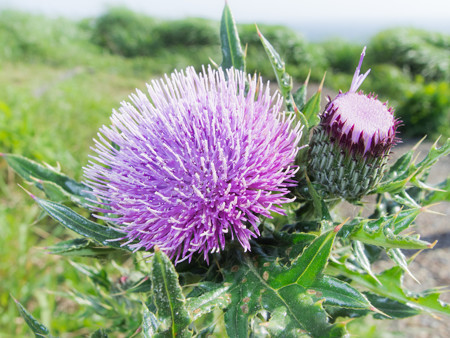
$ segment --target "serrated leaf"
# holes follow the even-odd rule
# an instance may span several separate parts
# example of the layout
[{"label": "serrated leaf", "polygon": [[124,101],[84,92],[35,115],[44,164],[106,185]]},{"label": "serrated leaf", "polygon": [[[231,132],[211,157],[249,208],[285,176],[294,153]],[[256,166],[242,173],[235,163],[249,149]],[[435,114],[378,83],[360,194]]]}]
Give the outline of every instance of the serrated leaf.
[{"label": "serrated leaf", "polygon": [[269,277],[269,282],[272,287],[278,288],[291,283],[296,283],[306,288],[313,284],[316,279],[320,276],[327,263],[336,234],[334,230],[327,233],[323,234],[315,239],[291,265],[289,269],[281,270],[273,276]]},{"label": "serrated leaf", "polygon": [[353,251],[356,261],[361,268],[379,283],[381,283],[379,281],[374,274],[371,268],[369,259],[366,256],[363,243],[359,241],[353,241],[352,243]]},{"label": "serrated leaf", "polygon": [[368,292],[364,292],[364,294],[372,304],[374,306],[378,309],[390,317],[387,317],[380,313],[375,313],[374,318],[385,319],[387,318],[392,319],[406,318],[420,314],[420,310],[414,308],[407,305],[386,297],[381,297],[375,294]]},{"label": "serrated leaf", "polygon": [[[305,287],[295,283],[276,284],[272,282],[277,280],[276,275],[282,271],[287,271],[276,261],[266,261],[262,260],[252,261],[247,255],[240,259],[242,264],[233,268],[225,274],[227,280],[231,285],[229,290],[232,301],[225,314],[225,323],[228,335],[232,337],[247,337],[249,329],[249,320],[260,311],[267,311],[271,314],[283,315],[284,336],[297,336],[301,335],[327,337],[335,327],[328,322],[328,318],[320,302],[316,302]],[[262,324],[270,325],[274,331],[278,331],[276,322]]]},{"label": "serrated leaf", "polygon": [[107,246],[131,250],[126,246],[121,247],[119,241],[113,241],[123,237],[123,234],[109,227],[100,225],[85,218],[66,206],[51,201],[38,198],[39,197],[33,197],[40,207],[47,212],[50,216],[61,224],[78,234],[93,240]]},{"label": "serrated leaf", "polygon": [[172,337],[180,336],[184,330],[190,323],[191,319],[186,308],[186,302],[180,286],[175,268],[169,258],[157,248],[151,262],[151,273],[152,289],[154,300],[157,310],[158,319],[162,322],[161,329],[168,334]]},{"label": "serrated leaf", "polygon": [[295,104],[298,109],[298,110],[302,111],[306,103],[307,99],[307,88],[311,72],[311,70],[302,86],[301,85],[293,95],[293,97]]},{"label": "serrated leaf", "polygon": [[2,154],[11,168],[21,177],[28,182],[35,184],[40,190],[44,189],[39,181],[43,181],[52,182],[60,187],[69,194],[87,198],[93,198],[93,196],[90,192],[91,189],[84,185],[53,169],[44,166],[34,161],[19,155],[11,154]]},{"label": "serrated leaf", "polygon": [[[441,292],[440,290],[427,290],[421,293],[413,293],[404,290],[402,283],[403,271],[400,267],[396,266],[381,273],[376,275],[382,284],[376,283],[370,276],[361,274],[351,270],[344,265],[330,262],[327,269],[328,272],[338,275],[342,275],[351,279],[355,283],[382,297],[386,297],[401,303],[415,308],[425,312],[432,312],[445,315],[450,315],[450,305],[443,302],[439,299]],[[382,310],[382,307],[378,307]]]},{"label": "serrated leaf", "polygon": [[160,323],[154,314],[148,309],[146,305],[143,305],[143,309],[142,313],[143,317],[142,324],[142,333],[145,338],[152,338],[157,332],[160,325]]},{"label": "serrated leaf", "polygon": [[316,280],[315,279],[314,283],[308,288],[316,293],[310,292],[313,296],[319,299],[324,299],[326,305],[357,309],[371,309],[372,305],[364,295],[347,283],[338,279],[328,276],[324,276]]},{"label": "serrated leaf", "polygon": [[101,246],[85,238],[78,238],[69,240],[58,243],[52,246],[46,247],[49,253],[54,254],[65,256],[79,256],[100,257],[111,254],[117,252],[117,250],[112,248]]},{"label": "serrated leaf", "polygon": [[448,178],[433,188],[440,189],[431,192],[426,195],[424,200],[423,203],[424,205],[428,205],[443,201],[448,202],[450,202],[450,177],[448,177]]},{"label": "serrated leaf", "polygon": [[191,318],[195,320],[205,314],[210,313],[213,309],[218,308],[222,309],[226,307],[230,304],[231,300],[230,295],[227,293],[229,286],[218,285],[216,288],[201,295],[196,297],[187,298],[186,303],[187,310],[191,314]]},{"label": "serrated leaf", "polygon": [[418,237],[396,235],[386,224],[376,227],[371,226],[370,222],[363,222],[356,231],[353,232],[350,237],[351,239],[360,241],[366,244],[381,246],[385,248],[415,249],[424,249],[429,248],[433,245],[428,242],[420,240]]},{"label": "serrated leaf", "polygon": [[48,328],[44,325],[42,324],[36,319],[24,308],[20,302],[13,298],[18,308],[20,314],[25,321],[29,328],[32,330],[36,337],[44,337],[49,336],[49,332]]},{"label": "serrated leaf", "polygon": [[221,66],[225,69],[233,67],[238,70],[245,71],[245,56],[243,51],[241,45],[237,28],[233,17],[230,8],[226,2],[222,15],[220,29],[221,47],[223,60]]},{"label": "serrated leaf", "polygon": [[292,112],[297,112],[298,110],[295,106],[294,100],[291,92],[293,84],[292,78],[286,71],[285,64],[279,54],[275,49],[259,30],[257,29],[258,34],[274,71],[278,84],[282,96],[283,96],[286,106],[287,111]]},{"label": "serrated leaf", "polygon": [[90,337],[93,338],[108,338],[108,335],[106,330],[104,329],[100,329],[96,330]]},{"label": "serrated leaf", "polygon": [[408,263],[405,256],[401,251],[400,249],[390,249],[386,251],[387,255],[392,259],[392,261],[404,271],[419,284],[421,283],[416,279],[416,278],[410,271],[408,267]]},{"label": "serrated leaf", "polygon": [[111,284],[105,271],[103,270],[99,270],[93,267],[94,266],[90,266],[83,264],[74,262],[70,262],[73,267],[78,271],[89,277],[94,283],[95,284],[99,285],[107,289],[109,289]]},{"label": "serrated leaf", "polygon": [[317,216],[320,220],[323,220],[332,221],[328,208],[325,202],[319,195],[317,191],[312,184],[308,176],[306,174],[306,180],[308,188],[309,193],[311,197],[314,206],[314,210]]},{"label": "serrated leaf", "polygon": [[320,120],[318,114],[320,113],[321,109],[321,97],[323,85],[325,79],[325,75],[324,75],[321,83],[318,90],[306,103],[302,111],[308,123],[309,128],[311,128],[318,124]]}]

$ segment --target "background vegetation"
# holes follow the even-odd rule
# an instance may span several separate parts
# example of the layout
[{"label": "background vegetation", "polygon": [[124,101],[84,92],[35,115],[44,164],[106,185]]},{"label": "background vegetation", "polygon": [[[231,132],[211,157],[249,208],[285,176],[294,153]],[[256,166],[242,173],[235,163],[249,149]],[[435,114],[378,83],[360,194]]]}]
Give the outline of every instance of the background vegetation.
[{"label": "background vegetation", "polygon": [[[82,167],[87,161],[90,146],[99,126],[108,123],[110,112],[136,88],[142,88],[152,78],[192,64],[197,68],[212,61],[220,65],[219,22],[197,19],[163,21],[121,9],[113,9],[100,17],[76,22],[8,11],[0,12],[0,152],[23,154],[56,167],[60,162],[69,175],[81,180]],[[39,208],[16,186],[20,182],[7,167],[4,161],[0,161],[0,314],[0,335],[22,336],[27,330],[9,295],[14,295],[45,324],[55,332],[73,332],[74,336],[89,332],[101,324],[95,314],[85,317],[73,317],[79,307],[62,294],[76,287],[94,293],[93,286],[64,259],[46,254],[40,247],[45,247],[69,236],[63,229],[47,218],[40,220]],[[363,86],[363,90],[376,92],[396,108],[397,114],[404,122],[402,137],[420,137],[427,133],[432,139],[441,134],[450,137],[450,36],[411,29],[397,29],[382,32],[373,37],[368,45],[368,55],[364,65],[372,67],[372,73]],[[288,71],[298,83],[304,81],[311,68],[311,81],[319,81],[327,70],[325,85],[335,90],[348,89],[362,45],[336,40],[310,44],[295,32],[285,27],[260,25],[260,29],[286,60]],[[258,69],[267,80],[273,77],[273,72],[260,43],[254,25],[238,25],[242,42],[248,45],[248,72]],[[128,262],[121,262],[114,273],[119,279]]]}]

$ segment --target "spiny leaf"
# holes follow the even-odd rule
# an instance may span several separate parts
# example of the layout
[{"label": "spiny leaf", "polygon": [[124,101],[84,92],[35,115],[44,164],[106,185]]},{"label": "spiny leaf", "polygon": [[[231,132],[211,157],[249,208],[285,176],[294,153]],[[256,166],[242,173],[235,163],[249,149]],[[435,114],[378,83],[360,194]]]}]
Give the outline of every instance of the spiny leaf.
[{"label": "spiny leaf", "polygon": [[157,333],[159,328],[161,324],[153,313],[149,310],[145,304],[144,303],[142,313],[143,317],[142,322],[142,333],[145,338],[149,338],[153,337]]},{"label": "spiny leaf", "polygon": [[78,238],[74,239],[60,242],[52,246],[46,247],[49,253],[54,254],[66,256],[79,256],[100,257],[111,254],[117,252],[117,250],[112,248],[101,246],[98,245],[88,239],[84,238]]},{"label": "spiny leaf", "polygon": [[305,81],[302,86],[298,88],[298,90],[294,93],[293,98],[296,105],[299,110],[302,111],[306,103],[307,97],[307,88],[311,72],[310,70]]},{"label": "spiny leaf", "polygon": [[47,327],[42,324],[37,320],[24,308],[20,302],[13,298],[18,308],[20,314],[24,319],[29,328],[32,330],[36,337],[44,337],[49,336],[49,331]]},{"label": "spiny leaf", "polygon": [[236,25],[230,9],[226,2],[222,15],[220,29],[221,46],[223,59],[221,66],[225,69],[233,67],[238,70],[245,71],[245,56],[243,51],[241,45]]},{"label": "spiny leaf", "polygon": [[178,281],[178,276],[172,263],[169,258],[156,247],[154,256],[152,257],[151,270],[152,288],[154,300],[157,310],[158,319],[162,322],[160,333],[164,332],[173,337],[179,336],[190,323],[191,319],[186,308],[185,299]]},{"label": "spiny leaf", "polygon": [[303,109],[302,112],[306,118],[307,119],[309,128],[311,128],[318,124],[320,120],[318,116],[320,112],[321,108],[321,97],[323,85],[325,78],[325,73],[322,80],[322,81],[316,93],[308,100]]},{"label": "spiny leaf", "polygon": [[408,263],[405,256],[404,255],[401,251],[400,249],[389,249],[388,251],[387,249],[387,254],[394,262],[397,265],[419,284],[421,283],[414,276],[410,271],[408,267]]},{"label": "spiny leaf", "polygon": [[387,225],[386,223],[376,227],[371,226],[371,222],[363,221],[357,229],[351,235],[351,239],[360,241],[366,244],[381,246],[385,248],[417,249],[431,248],[433,244],[421,240],[417,237],[396,235]]},{"label": "spiny leaf", "polygon": [[379,283],[381,283],[379,281],[374,274],[371,268],[369,259],[367,257],[364,251],[364,245],[362,242],[358,241],[353,241],[352,245],[353,247],[353,252],[355,256],[356,260],[356,261],[361,268],[366,272],[375,280]]},{"label": "spiny leaf", "polygon": [[39,189],[43,190],[43,187],[40,181],[51,182],[62,188],[67,193],[81,197],[89,198],[93,198],[93,196],[90,192],[90,188],[83,184],[78,182],[59,172],[49,167],[46,167],[34,161],[19,155],[11,154],[2,154],[11,168],[20,176],[25,180],[36,185]]},{"label": "spiny leaf", "polygon": [[277,51],[275,49],[259,30],[257,27],[257,32],[259,36],[268,57],[274,70],[280,91],[285,101],[287,111],[292,112],[297,112],[298,110],[295,106],[294,100],[291,93],[292,87],[292,78],[286,71],[284,62]]},{"label": "spiny leaf", "polygon": [[[295,277],[293,283],[286,280],[284,284],[272,282],[277,280],[276,275],[285,269],[276,261],[267,261],[263,259],[252,261],[248,256],[240,257],[241,265],[232,267],[231,271],[226,271],[227,281],[230,285],[231,303],[225,314],[225,323],[228,335],[232,337],[248,337],[249,320],[262,310],[283,318],[284,336],[314,336],[326,337],[330,336],[335,327],[328,322],[327,313],[323,310],[321,301],[315,301],[307,288],[295,283]],[[269,327],[275,333],[279,331],[279,325],[269,321],[260,324]]]},{"label": "spiny leaf", "polygon": [[427,290],[421,293],[414,293],[404,290],[402,283],[403,271],[400,267],[396,266],[381,273],[376,276],[380,280],[381,284],[376,283],[370,276],[361,274],[351,270],[343,264],[339,264],[330,262],[326,271],[337,275],[342,275],[353,280],[353,282],[380,296],[389,298],[398,302],[409,305],[426,312],[432,312],[445,315],[450,315],[450,305],[443,302],[439,299],[441,291],[437,289]]},{"label": "spiny leaf", "polygon": [[327,233],[323,234],[314,240],[292,264],[288,269],[278,271],[276,274],[271,274],[269,281],[270,284],[275,290],[287,284],[296,283],[304,287],[309,287],[320,276],[327,263],[337,231],[330,231]]},{"label": "spiny leaf", "polygon": [[[35,196],[32,196],[39,206],[44,210],[54,219],[71,230],[83,236],[96,241],[107,246],[119,248],[121,247],[119,241],[110,241],[113,240],[123,238],[123,234],[109,227],[103,226],[87,219],[77,213],[68,207],[48,200],[41,199]],[[130,250],[127,246],[121,248]]]},{"label": "spiny leaf", "polygon": [[104,329],[100,329],[96,330],[90,337],[93,338],[108,338],[108,335],[106,330]]},{"label": "spiny leaf", "polygon": [[443,201],[450,202],[450,177],[448,177],[448,178],[436,186],[435,188],[438,189],[427,194],[423,202],[424,205],[428,205]]},{"label": "spiny leaf", "polygon": [[226,308],[230,304],[231,300],[230,296],[227,292],[229,287],[228,286],[218,285],[216,288],[199,296],[195,297],[187,298],[187,309],[194,321],[203,315],[211,312],[215,308]]},{"label": "spiny leaf", "polygon": [[364,295],[347,283],[338,279],[328,276],[324,276],[314,281],[314,283],[308,288],[312,291],[309,291],[313,296],[319,298],[317,300],[324,299],[326,305],[338,306],[340,307],[358,309],[366,309],[370,310],[373,306]]}]

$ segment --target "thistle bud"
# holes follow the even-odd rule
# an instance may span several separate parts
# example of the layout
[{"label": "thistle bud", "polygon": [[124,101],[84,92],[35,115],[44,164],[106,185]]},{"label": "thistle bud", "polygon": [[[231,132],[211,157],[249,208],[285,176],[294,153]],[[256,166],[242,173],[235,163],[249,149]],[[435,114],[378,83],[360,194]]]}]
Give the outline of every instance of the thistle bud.
[{"label": "thistle bud", "polygon": [[312,181],[321,185],[323,191],[327,197],[340,196],[350,201],[359,199],[375,187],[381,180],[391,148],[397,142],[396,131],[399,121],[394,117],[392,108],[378,100],[376,95],[372,94],[366,95],[358,89],[370,72],[370,69],[361,76],[360,72],[365,53],[364,48],[354,75],[349,92],[344,93],[340,92],[335,98],[328,103],[320,117],[320,123],[315,129],[310,143],[308,173]]}]

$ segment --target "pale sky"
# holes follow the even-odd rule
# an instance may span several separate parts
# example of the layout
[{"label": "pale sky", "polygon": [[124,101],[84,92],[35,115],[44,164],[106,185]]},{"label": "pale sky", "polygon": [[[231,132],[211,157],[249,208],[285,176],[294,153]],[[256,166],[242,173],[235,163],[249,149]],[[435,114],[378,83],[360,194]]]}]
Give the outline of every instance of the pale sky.
[{"label": "pale sky", "polygon": [[[328,25],[332,33],[334,23],[338,23],[354,30],[366,30],[371,27],[396,26],[407,25],[450,33],[450,1],[446,0],[377,0],[371,1],[353,0],[227,0],[237,22],[279,23],[302,28],[306,25],[322,28],[322,25]],[[63,16],[70,17],[75,19],[99,15],[112,6],[123,5],[135,11],[142,12],[152,16],[165,18],[196,17],[204,17],[219,20],[225,0],[79,0],[0,0],[0,9],[10,8],[46,14],[52,16]]]}]

